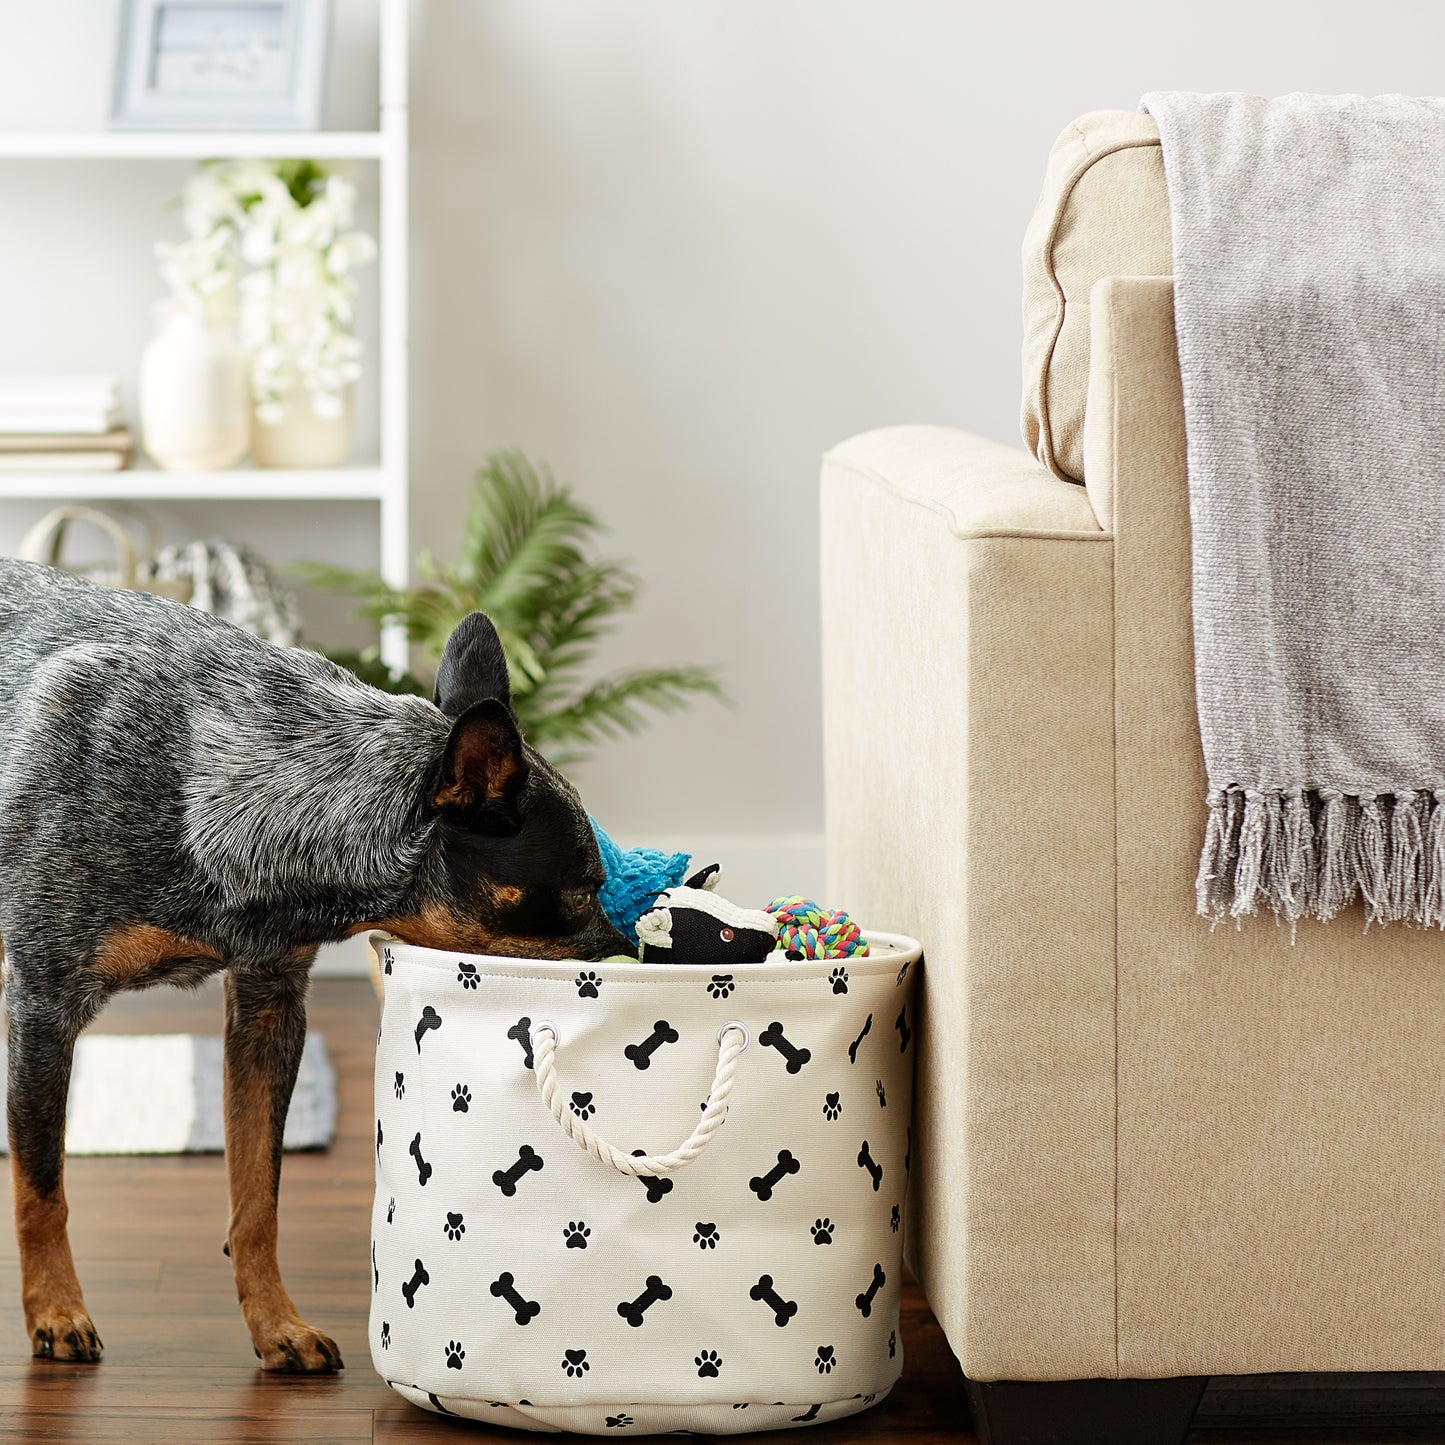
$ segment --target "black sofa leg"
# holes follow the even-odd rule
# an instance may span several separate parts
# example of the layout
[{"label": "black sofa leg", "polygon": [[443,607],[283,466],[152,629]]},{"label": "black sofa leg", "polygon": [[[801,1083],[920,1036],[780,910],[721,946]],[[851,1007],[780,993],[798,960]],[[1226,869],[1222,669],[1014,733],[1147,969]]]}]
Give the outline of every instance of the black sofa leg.
[{"label": "black sofa leg", "polygon": [[1160,1379],[1094,1379],[1052,1382],[965,1382],[975,1427],[983,1445],[1130,1445],[1183,1445],[1209,1377],[1185,1377]]}]

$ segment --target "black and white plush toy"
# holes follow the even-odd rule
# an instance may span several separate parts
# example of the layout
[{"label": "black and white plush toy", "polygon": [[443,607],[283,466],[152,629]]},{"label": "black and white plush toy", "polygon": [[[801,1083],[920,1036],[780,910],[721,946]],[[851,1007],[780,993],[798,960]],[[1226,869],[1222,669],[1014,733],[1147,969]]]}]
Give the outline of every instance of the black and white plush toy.
[{"label": "black and white plush toy", "polygon": [[779,929],[778,919],[767,912],[742,908],[714,892],[720,872],[720,865],[711,865],[686,880],[685,884],[661,892],[653,906],[640,917],[636,925],[642,962],[685,964],[740,964],[764,962],[775,950]]}]

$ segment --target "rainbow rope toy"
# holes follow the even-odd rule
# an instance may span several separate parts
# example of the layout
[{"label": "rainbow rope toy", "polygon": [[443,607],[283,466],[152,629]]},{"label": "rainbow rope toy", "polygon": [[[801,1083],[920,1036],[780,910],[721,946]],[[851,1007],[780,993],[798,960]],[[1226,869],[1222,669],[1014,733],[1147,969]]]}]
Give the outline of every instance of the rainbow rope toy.
[{"label": "rainbow rope toy", "polygon": [[790,958],[823,959],[868,956],[869,948],[858,927],[844,911],[827,911],[815,902],[796,894],[774,899],[765,910],[778,918],[779,934],[776,949]]}]

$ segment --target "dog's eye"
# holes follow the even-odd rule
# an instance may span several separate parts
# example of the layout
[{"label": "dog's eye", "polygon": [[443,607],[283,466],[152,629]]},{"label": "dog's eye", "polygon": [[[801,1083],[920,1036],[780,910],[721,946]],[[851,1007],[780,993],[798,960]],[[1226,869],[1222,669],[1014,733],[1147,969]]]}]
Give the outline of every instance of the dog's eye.
[{"label": "dog's eye", "polygon": [[720,932],[720,938],[722,942],[729,943],[733,941],[735,936],[734,930],[729,927],[723,927]]},{"label": "dog's eye", "polygon": [[595,890],[583,888],[568,891],[564,896],[564,902],[570,911],[579,914],[587,911],[593,906],[596,897]]}]

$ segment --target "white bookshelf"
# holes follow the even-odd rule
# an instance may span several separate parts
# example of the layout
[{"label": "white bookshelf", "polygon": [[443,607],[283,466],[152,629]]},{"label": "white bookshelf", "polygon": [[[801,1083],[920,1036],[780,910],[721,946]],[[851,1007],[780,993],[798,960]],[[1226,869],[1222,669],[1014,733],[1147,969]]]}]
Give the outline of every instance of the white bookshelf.
[{"label": "white bookshelf", "polygon": [[[0,160],[192,160],[251,156],[370,161],[377,165],[380,207],[378,272],[380,335],[377,351],[380,456],[372,462],[317,470],[236,469],[204,473],[175,473],[143,466],[112,473],[52,471],[0,473],[0,501],[210,500],[231,502],[364,501],[377,505],[379,567],[387,582],[404,587],[409,575],[408,379],[408,127],[407,106],[408,44],[406,0],[380,0],[379,129],[375,131],[291,132],[194,131],[158,132],[0,132]],[[407,665],[406,637],[394,629],[382,636],[383,657],[393,669]]]}]

